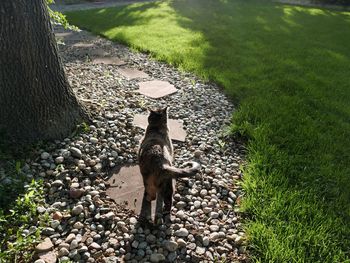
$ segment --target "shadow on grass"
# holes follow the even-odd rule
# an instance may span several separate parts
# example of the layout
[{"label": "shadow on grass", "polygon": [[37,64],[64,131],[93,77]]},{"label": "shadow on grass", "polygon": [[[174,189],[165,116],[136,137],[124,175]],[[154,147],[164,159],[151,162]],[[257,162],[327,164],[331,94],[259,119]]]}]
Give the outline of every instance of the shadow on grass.
[{"label": "shadow on grass", "polygon": [[[159,2],[114,9],[96,10],[73,15],[71,20],[79,25],[89,24],[89,30],[151,53],[157,58],[191,71],[206,79],[213,80],[225,87],[225,91],[241,103],[233,119],[233,129],[251,137],[249,163],[246,173],[245,186],[247,192],[244,207],[252,219],[247,223],[253,252],[258,261],[267,262],[341,262],[349,260],[350,232],[350,152],[350,91],[349,87],[350,79],[350,17],[349,13],[275,4],[268,1],[238,0],[234,1],[194,0],[178,0],[164,3]],[[94,16],[94,25],[88,22],[90,15]]]},{"label": "shadow on grass", "polygon": [[252,219],[249,223],[248,231],[251,235],[253,251],[257,257],[264,262],[271,260],[275,262],[286,261],[339,262],[349,259],[350,231],[350,159],[349,155],[350,143],[350,112],[349,99],[350,45],[349,14],[319,9],[296,7],[251,1],[172,1],[170,5],[179,16],[189,18],[179,20],[179,26],[201,33],[208,46],[199,66],[198,72],[209,72],[206,77],[217,81],[226,88],[227,92],[240,100],[241,107],[234,119],[234,125],[249,127],[243,131],[251,136],[248,175],[246,181],[247,198],[245,202],[246,211],[251,213]]},{"label": "shadow on grass", "polygon": [[[150,2],[146,3],[143,3],[131,5],[112,8],[107,8],[87,10],[80,12],[74,11],[65,13],[73,24],[76,18],[79,23],[81,29],[86,29],[96,34],[100,35],[104,35],[104,33],[111,29],[111,21],[119,21],[118,26],[127,26],[139,24],[147,23],[151,21],[153,17],[151,16],[143,17],[140,20],[140,15],[147,10],[152,8],[156,8],[159,6],[159,2]],[[95,22],[96,20],[96,26],[92,26],[86,27],[83,25],[89,25],[91,20],[91,16]],[[78,16],[74,19],[71,15],[72,14],[76,15]],[[89,15],[84,15],[89,12]]]}]

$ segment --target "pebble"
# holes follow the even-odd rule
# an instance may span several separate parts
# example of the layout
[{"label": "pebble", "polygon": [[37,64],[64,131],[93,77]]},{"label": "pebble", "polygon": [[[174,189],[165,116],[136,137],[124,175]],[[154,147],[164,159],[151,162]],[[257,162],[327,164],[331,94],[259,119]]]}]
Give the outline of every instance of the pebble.
[{"label": "pebble", "polygon": [[187,244],[185,240],[181,238],[179,238],[178,240],[177,238],[177,243],[179,247],[186,247]]},{"label": "pebble", "polygon": [[52,182],[51,186],[55,187],[59,187],[64,185],[62,181],[60,180],[54,180],[56,181]]},{"label": "pebble", "polygon": [[63,247],[58,251],[58,255],[61,259],[61,257],[66,256],[69,254],[69,250],[66,248]]},{"label": "pebble", "polygon": [[130,224],[134,225],[137,224],[138,221],[137,220],[135,217],[131,217],[129,220]]},{"label": "pebble", "polygon": [[230,191],[229,194],[230,198],[234,200],[238,199],[237,198],[237,197],[234,193]]},{"label": "pebble", "polygon": [[175,262],[175,261],[177,257],[177,253],[176,252],[172,252],[168,254],[167,258],[169,262]]},{"label": "pebble", "polygon": [[137,252],[137,256],[141,257],[142,259],[144,257],[146,253],[145,252],[143,249],[138,249]]},{"label": "pebble", "polygon": [[55,229],[54,229],[51,227],[46,227],[42,229],[42,234],[48,236],[50,236],[54,234],[55,233]]},{"label": "pebble", "polygon": [[165,243],[165,247],[168,251],[172,252],[176,251],[178,247],[178,243],[174,241],[166,241]]},{"label": "pebble", "polygon": [[211,218],[214,219],[218,218],[219,217],[219,213],[215,212],[211,212],[210,215]]},{"label": "pebble", "polygon": [[52,216],[52,219],[60,221],[61,220],[63,216],[61,212],[57,211],[55,211]]},{"label": "pebble", "polygon": [[72,242],[70,244],[70,248],[68,249],[72,250],[77,248],[78,246],[78,241],[76,240],[72,240]]},{"label": "pebble", "polygon": [[[70,245],[65,242],[59,242],[58,248],[61,249],[59,248],[64,248],[69,249]],[[61,239],[60,241],[62,241]]]},{"label": "pebble", "polygon": [[212,208],[210,207],[204,207],[203,210],[204,213],[207,214],[211,212],[212,210]]},{"label": "pebble", "polygon": [[175,207],[179,209],[181,209],[185,208],[187,204],[185,202],[181,201],[180,201],[176,203]]},{"label": "pebble", "polygon": [[82,189],[71,188],[69,191],[69,196],[74,199],[80,198],[85,192],[85,191],[86,190]]},{"label": "pebble", "polygon": [[187,246],[187,248],[191,250],[195,250],[196,246],[196,244],[194,243],[189,243]]},{"label": "pebble", "polygon": [[73,226],[73,228],[78,229],[80,229],[84,228],[84,224],[80,222],[75,222]]},{"label": "pebble", "polygon": [[196,158],[200,158],[203,152],[200,150],[196,150],[194,153],[194,157]]},{"label": "pebble", "polygon": [[71,233],[66,237],[65,241],[66,243],[70,243],[74,238],[75,240],[76,235],[72,233]]},{"label": "pebble", "polygon": [[244,239],[240,236],[236,237],[236,239],[234,241],[235,244],[237,245],[241,245],[243,243]]},{"label": "pebble", "polygon": [[58,220],[53,220],[52,222],[51,220],[50,226],[55,229],[60,225],[60,221]]},{"label": "pebble", "polygon": [[[84,253],[88,251],[88,247],[87,246],[83,246],[77,250],[79,254],[80,253]],[[113,252],[115,251],[111,248],[109,248],[113,250],[112,252]]]},{"label": "pebble", "polygon": [[61,154],[63,158],[64,157],[65,158],[69,158],[71,156],[71,152],[67,150],[62,150]]},{"label": "pebble", "polygon": [[71,184],[71,188],[79,188],[80,186],[81,185],[77,182],[74,182]]},{"label": "pebble", "polygon": [[64,161],[64,157],[63,156],[59,156],[55,158],[55,163],[58,164],[62,164]]},{"label": "pebble", "polygon": [[215,242],[216,240],[220,238],[220,236],[218,232],[214,232],[210,234],[209,239]]},{"label": "pebble", "polygon": [[166,260],[165,259],[165,256],[163,254],[157,253],[155,253],[150,256],[150,261],[156,263],[162,261]]},{"label": "pebble", "polygon": [[219,231],[219,226],[217,225],[210,225],[209,228],[211,232],[215,232]]},{"label": "pebble", "polygon": [[98,139],[94,137],[91,137],[90,140],[91,143],[96,144],[98,143]]},{"label": "pebble", "polygon": [[202,242],[203,246],[207,247],[209,245],[209,241],[210,242],[208,237],[206,236],[204,236]]},{"label": "pebble", "polygon": [[131,245],[132,245],[133,248],[138,248],[139,242],[136,240],[134,240]]},{"label": "pebble", "polygon": [[201,202],[197,200],[197,202],[196,200],[193,204],[195,209],[196,208],[197,209],[201,207]]},{"label": "pebble", "polygon": [[89,245],[89,249],[93,249],[100,250],[101,248],[101,247],[98,243],[94,242]]},{"label": "pebble", "polygon": [[205,189],[202,189],[200,192],[200,196],[203,197],[205,197],[208,193],[209,192]]},{"label": "pebble", "polygon": [[84,209],[85,208],[81,205],[76,205],[78,206],[73,207],[72,212],[71,210],[72,215],[79,215]]},{"label": "pebble", "polygon": [[138,246],[139,249],[143,249],[147,248],[148,244],[149,243],[142,241],[144,242],[140,242]]},{"label": "pebble", "polygon": [[107,220],[109,220],[113,219],[115,215],[114,212],[108,212],[108,213],[103,215],[103,218]]},{"label": "pebble", "polygon": [[82,157],[82,153],[81,150],[75,147],[71,147],[70,150],[72,156],[77,158],[81,158]]},{"label": "pebble", "polygon": [[187,237],[189,233],[187,229],[185,228],[181,228],[178,230],[176,230],[174,234],[179,237]]},{"label": "pebble", "polygon": [[198,246],[197,245],[195,252],[199,255],[203,255],[205,253],[206,249],[202,247]]},{"label": "pebble", "polygon": [[185,219],[187,217],[183,210],[181,210],[177,212],[176,215],[177,217],[181,219]]},{"label": "pebble", "polygon": [[146,240],[147,242],[151,244],[155,243],[157,239],[154,235],[150,234],[151,235],[147,235]]},{"label": "pebble", "polygon": [[41,155],[41,159],[45,160],[51,157],[51,155],[49,153],[45,152],[44,151]]}]

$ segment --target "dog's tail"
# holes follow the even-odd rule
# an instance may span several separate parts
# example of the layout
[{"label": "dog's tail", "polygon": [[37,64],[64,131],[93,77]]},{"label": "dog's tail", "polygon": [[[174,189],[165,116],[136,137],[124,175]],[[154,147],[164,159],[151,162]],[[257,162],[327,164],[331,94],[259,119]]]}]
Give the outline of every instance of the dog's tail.
[{"label": "dog's tail", "polygon": [[182,168],[178,168],[171,166],[167,164],[163,164],[162,169],[164,173],[164,175],[170,177],[174,179],[179,178],[183,178],[188,177],[195,176],[200,169],[200,164],[196,162],[188,162],[184,164],[186,166],[191,165],[191,167]]}]

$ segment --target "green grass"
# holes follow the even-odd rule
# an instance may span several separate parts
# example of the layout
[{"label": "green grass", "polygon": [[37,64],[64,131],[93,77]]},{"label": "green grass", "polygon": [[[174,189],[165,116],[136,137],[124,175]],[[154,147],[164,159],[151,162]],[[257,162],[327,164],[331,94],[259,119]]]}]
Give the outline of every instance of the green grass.
[{"label": "green grass", "polygon": [[67,13],[69,22],[113,40],[125,43],[138,50],[149,52],[157,59],[166,61],[184,70],[194,72],[202,78],[215,81],[224,87],[226,92],[239,103],[239,110],[233,115],[232,131],[250,138],[248,144],[249,152],[244,185],[246,192],[242,208],[250,215],[246,225],[252,258],[257,262],[350,262],[350,72],[350,13],[282,5],[267,1],[239,0],[180,0],[176,1],[147,3],[115,8]]}]

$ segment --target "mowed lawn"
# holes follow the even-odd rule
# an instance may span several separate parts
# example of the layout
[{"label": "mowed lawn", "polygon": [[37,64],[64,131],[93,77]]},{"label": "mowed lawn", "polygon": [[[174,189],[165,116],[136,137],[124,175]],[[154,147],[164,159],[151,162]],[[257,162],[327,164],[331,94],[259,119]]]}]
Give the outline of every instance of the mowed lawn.
[{"label": "mowed lawn", "polygon": [[232,120],[232,131],[234,135],[248,138],[248,165],[245,170],[245,195],[242,208],[247,214],[245,224],[249,239],[249,247],[252,258],[257,262],[350,262],[350,13],[277,4],[269,1],[237,0],[177,0],[129,5],[125,7],[67,13],[69,21],[78,26],[116,41],[125,43],[138,50],[149,52],[157,59],[165,61],[187,71],[191,71],[205,79],[214,81],[223,86],[225,91],[240,105]]}]

